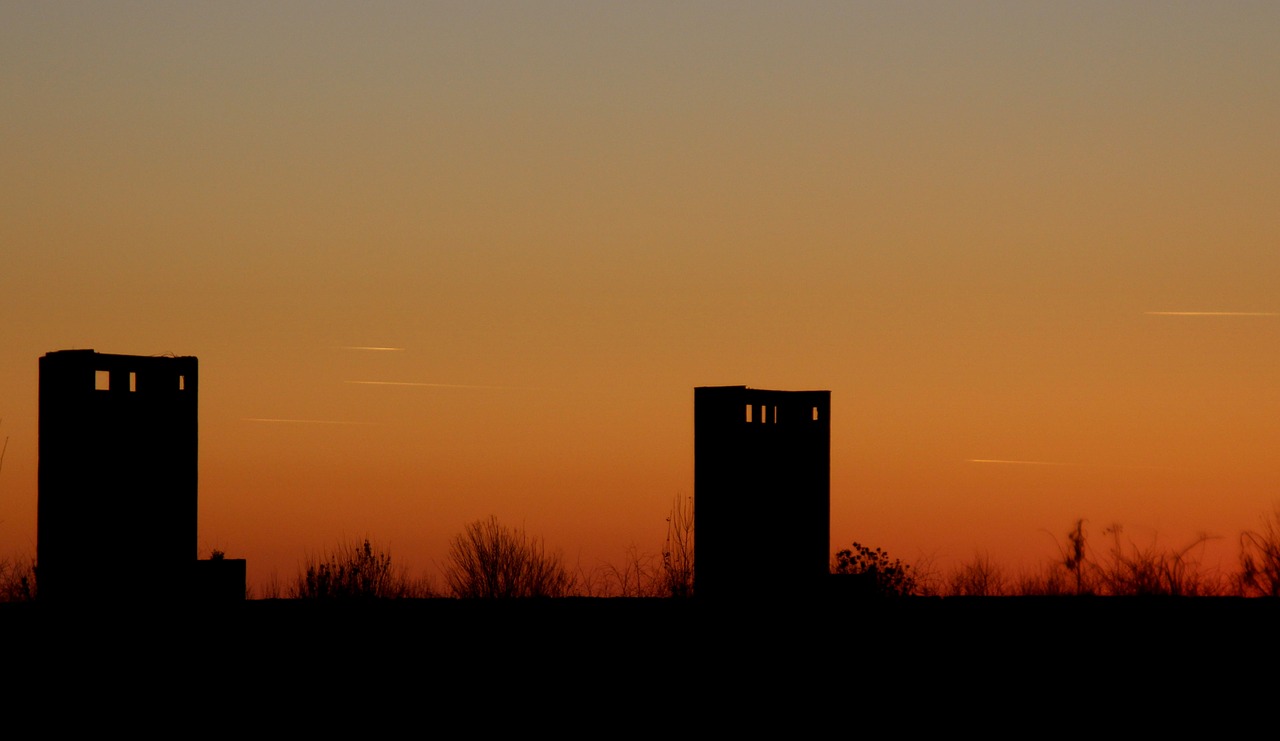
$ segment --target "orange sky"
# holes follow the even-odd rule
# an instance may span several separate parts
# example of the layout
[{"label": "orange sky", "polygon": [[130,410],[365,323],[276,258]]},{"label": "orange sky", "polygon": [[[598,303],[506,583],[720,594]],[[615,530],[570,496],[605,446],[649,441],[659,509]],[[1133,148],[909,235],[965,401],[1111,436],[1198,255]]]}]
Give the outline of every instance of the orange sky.
[{"label": "orange sky", "polygon": [[[1208,532],[1231,559],[1237,536],[1280,498],[1277,473],[1280,190],[1280,7],[1265,3],[636,3],[228,4],[5,3],[0,13],[0,305],[0,436],[10,439],[0,474],[0,556],[35,551],[37,357],[55,349],[198,356],[201,361],[200,547],[248,558],[251,581],[292,574],[304,554],[370,534],[420,572],[435,571],[452,533],[490,513],[541,536],[585,568],[660,546],[672,497],[692,494],[692,388],[701,384],[832,390],[832,548],[857,540],[944,566],[982,549],[1012,568],[1047,558],[1075,518],[1174,546]],[[768,552],[768,533],[744,534],[744,547]],[[1180,316],[1150,312],[1247,312],[1249,316]]]}]

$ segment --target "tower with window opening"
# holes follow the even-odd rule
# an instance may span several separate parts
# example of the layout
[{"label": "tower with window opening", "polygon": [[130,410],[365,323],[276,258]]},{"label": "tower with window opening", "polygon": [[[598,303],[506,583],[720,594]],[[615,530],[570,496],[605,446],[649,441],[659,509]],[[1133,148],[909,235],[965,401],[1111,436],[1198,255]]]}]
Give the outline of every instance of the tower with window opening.
[{"label": "tower with window opening", "polygon": [[37,559],[38,587],[41,599],[136,597],[140,593],[166,596],[189,588],[197,554],[198,370],[196,357],[155,357],[103,354],[88,349],[50,352],[40,358]]},{"label": "tower with window opening", "polygon": [[712,598],[775,595],[800,596],[819,592],[829,572],[830,474],[830,391],[779,391],[732,386],[695,388],[695,496],[696,550],[695,595]]}]

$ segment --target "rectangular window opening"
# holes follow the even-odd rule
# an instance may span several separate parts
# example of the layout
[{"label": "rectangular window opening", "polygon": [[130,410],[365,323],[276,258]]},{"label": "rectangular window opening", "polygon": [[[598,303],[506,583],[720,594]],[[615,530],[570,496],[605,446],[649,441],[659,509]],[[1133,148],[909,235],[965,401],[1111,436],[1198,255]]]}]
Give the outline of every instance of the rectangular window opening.
[{"label": "rectangular window opening", "polygon": [[745,421],[750,424],[753,420],[753,405],[747,404],[745,408]]},{"label": "rectangular window opening", "polygon": [[819,411],[817,407],[812,407],[812,419],[816,422],[819,418]]},{"label": "rectangular window opening", "polygon": [[137,376],[136,372],[129,372],[129,392],[137,392]]},{"label": "rectangular window opening", "polygon": [[772,421],[773,424],[777,424],[777,419],[778,409],[775,405],[772,409],[773,416]]},{"label": "rectangular window opening", "polygon": [[767,413],[765,405],[760,405],[759,411],[760,421],[762,424],[767,423]]},{"label": "rectangular window opening", "polygon": [[178,375],[178,382],[177,387],[179,391],[185,390],[185,375]]},{"label": "rectangular window opening", "polygon": [[97,370],[95,373],[95,390],[104,391],[110,390],[110,375],[109,371],[103,370]]}]

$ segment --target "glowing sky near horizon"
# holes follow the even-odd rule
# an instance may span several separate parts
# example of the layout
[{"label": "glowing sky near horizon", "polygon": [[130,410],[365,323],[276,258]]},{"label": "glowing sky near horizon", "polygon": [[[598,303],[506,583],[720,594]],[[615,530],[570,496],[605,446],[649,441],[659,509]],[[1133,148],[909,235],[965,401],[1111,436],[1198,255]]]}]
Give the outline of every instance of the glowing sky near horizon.
[{"label": "glowing sky near horizon", "polygon": [[[1280,498],[1277,289],[1280,284],[1280,6],[1270,3],[836,2],[667,3],[5,3],[0,8],[0,263],[0,437],[9,439],[0,475],[0,556],[35,551],[37,358],[68,348],[200,357],[200,548],[248,558],[251,582],[291,574],[304,555],[368,534],[419,571],[432,571],[465,523],[491,515],[541,536],[583,570],[661,545],[671,499],[692,494],[693,386],[832,390],[832,550],[856,540],[944,567],[981,549],[1012,568],[1048,557],[1076,518],[1174,546],[1204,532],[1222,536],[1223,553]],[[1083,465],[974,465],[982,461],[1079,462]]]}]

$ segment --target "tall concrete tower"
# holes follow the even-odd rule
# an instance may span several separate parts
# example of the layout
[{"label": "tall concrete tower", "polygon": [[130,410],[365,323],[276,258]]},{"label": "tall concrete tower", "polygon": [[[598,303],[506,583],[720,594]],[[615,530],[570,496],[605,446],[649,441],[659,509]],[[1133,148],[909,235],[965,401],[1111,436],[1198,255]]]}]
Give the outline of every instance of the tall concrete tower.
[{"label": "tall concrete tower", "polygon": [[737,598],[768,595],[799,596],[818,593],[830,570],[830,391],[778,391],[733,387],[695,387],[695,594],[702,598]]},{"label": "tall concrete tower", "polygon": [[51,352],[40,358],[37,576],[40,599],[91,599],[170,595],[188,588],[197,552],[198,373],[196,357],[154,357],[102,354],[87,349]]}]

